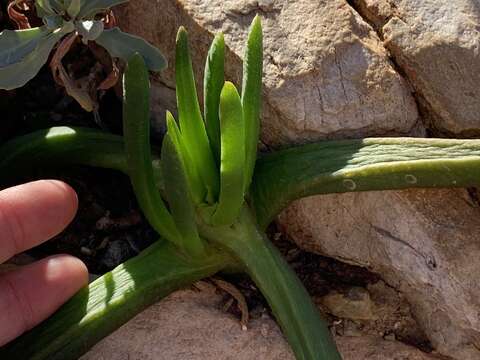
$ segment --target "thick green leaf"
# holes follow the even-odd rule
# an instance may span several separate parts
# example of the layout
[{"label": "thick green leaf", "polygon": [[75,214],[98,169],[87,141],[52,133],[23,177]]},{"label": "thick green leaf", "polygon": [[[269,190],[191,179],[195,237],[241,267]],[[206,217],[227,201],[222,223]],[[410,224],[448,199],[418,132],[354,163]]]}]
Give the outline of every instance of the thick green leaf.
[{"label": "thick green leaf", "polygon": [[186,30],[182,27],[178,30],[176,45],[176,91],[180,125],[180,129],[189,155],[198,170],[203,182],[207,189],[207,197],[206,201],[212,203],[218,195],[219,183],[218,172],[208,138],[199,105],[193,72],[191,60],[188,47],[188,39]]},{"label": "thick green leaf", "polygon": [[267,300],[274,314],[298,360],[341,360],[341,359],[326,323],[301,282],[275,246],[268,239],[264,232],[260,230],[248,206],[244,206],[233,226],[216,227],[200,225],[202,236],[228,250],[239,260]]},{"label": "thick green leaf", "polygon": [[168,132],[163,141],[161,161],[162,171],[166,176],[164,180],[165,188],[165,194],[168,204],[176,225],[181,235],[182,249],[185,253],[193,257],[200,257],[205,255],[205,247],[199,236],[196,223],[196,214],[194,205],[192,198],[184,162],[182,158],[178,135],[175,131]]},{"label": "thick green leaf", "polygon": [[94,18],[96,14],[117,5],[128,2],[130,0],[82,0],[81,9],[77,16],[77,19],[90,19]]},{"label": "thick green leaf", "polygon": [[109,52],[112,57],[116,57],[128,62],[135,53],[139,53],[143,58],[149,70],[154,71],[161,71],[167,66],[167,62],[159,50],[141,38],[133,35],[122,32],[119,28],[115,28],[103,31],[101,35],[96,39],[96,43],[105,48]]},{"label": "thick green leaf", "polygon": [[226,82],[221,93],[220,100],[221,152],[221,164],[220,171],[221,183],[219,201],[215,212],[212,218],[213,225],[229,225],[234,222],[244,202],[244,190],[245,152],[245,127],[242,106],[240,97],[234,85],[230,82]]},{"label": "thick green leaf", "polygon": [[[124,142],[122,137],[87,128],[53,127],[15,138],[0,146],[0,170],[1,178],[0,189],[8,184],[13,185],[17,176],[29,174],[33,170],[40,168],[55,167],[68,164],[76,164],[118,170],[128,175],[129,171],[124,151]],[[161,173],[159,156],[155,154],[152,162],[157,188],[163,191],[164,187]]]},{"label": "thick green leaf", "polygon": [[6,360],[76,360],[98,342],[143,310],[179,288],[187,287],[199,280],[213,275],[233,262],[229,257],[213,250],[200,261],[191,260],[180,254],[175,247],[165,241],[158,241],[140,254],[94,281],[79,292],[46,321],[4,347],[0,348],[0,358]]},{"label": "thick green leaf", "polygon": [[35,49],[26,56],[19,62],[0,68],[0,89],[10,90],[21,87],[23,86],[37,74],[41,68],[47,61],[52,50],[56,43],[61,39],[64,34],[61,30],[56,32],[50,33],[39,41]]},{"label": "thick green leaf", "polygon": [[265,229],[277,214],[294,200],[311,195],[363,191],[417,188],[458,187],[478,186],[480,182],[480,140],[427,139],[411,138],[369,138],[357,140],[329,141],[294,147],[268,155],[258,160],[251,191],[252,198],[258,222]]},{"label": "thick green leaf", "polygon": [[170,242],[181,245],[180,235],[173,219],[166,207],[155,184],[152,163],[150,141],[150,91],[149,74],[142,57],[137,53],[128,63],[124,76],[124,99],[123,120],[125,149],[131,181],[139,204],[147,219],[155,230]]},{"label": "thick green leaf", "polygon": [[215,156],[218,165],[220,162],[220,129],[219,112],[220,96],[224,83],[225,46],[223,33],[217,34],[210,47],[205,67],[204,82],[204,117],[206,124],[206,128],[212,150]]},{"label": "thick green leaf", "polygon": [[0,33],[0,69],[9,65],[14,64],[22,60],[34,50],[35,50],[41,40],[46,38],[51,32],[44,26],[30,29],[13,31],[11,30],[5,30]]},{"label": "thick green leaf", "polygon": [[263,49],[263,39],[261,21],[258,14],[253,21],[250,30],[244,58],[242,96],[242,103],[244,112],[246,131],[246,153],[245,192],[247,193],[251,182],[257,156],[257,149],[260,131],[260,115],[262,99]]},{"label": "thick green leaf", "polygon": [[167,111],[166,119],[168,132],[174,135],[171,135],[180,150],[182,158],[184,163],[190,190],[192,195],[192,199],[196,205],[203,203],[206,195],[206,190],[195,166],[189,155],[184,141],[181,135],[177,124],[172,114]]}]

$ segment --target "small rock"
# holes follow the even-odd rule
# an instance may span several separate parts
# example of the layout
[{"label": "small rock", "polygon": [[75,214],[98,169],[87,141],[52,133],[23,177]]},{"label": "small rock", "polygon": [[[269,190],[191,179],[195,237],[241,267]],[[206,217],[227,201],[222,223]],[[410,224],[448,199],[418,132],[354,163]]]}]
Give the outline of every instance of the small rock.
[{"label": "small rock", "polygon": [[329,311],[333,315],[340,318],[355,320],[372,320],[376,318],[374,311],[375,306],[371,300],[369,292],[362,288],[355,287],[348,290],[346,294],[335,292],[333,292],[321,298],[321,302]]}]

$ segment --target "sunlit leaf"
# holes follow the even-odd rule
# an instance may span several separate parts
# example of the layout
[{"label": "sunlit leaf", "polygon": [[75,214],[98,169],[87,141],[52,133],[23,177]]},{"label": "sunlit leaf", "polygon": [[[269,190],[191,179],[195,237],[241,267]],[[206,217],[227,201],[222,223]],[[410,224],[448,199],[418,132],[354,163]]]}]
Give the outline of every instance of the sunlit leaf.
[{"label": "sunlit leaf", "polygon": [[172,114],[167,110],[166,120],[167,126],[167,130],[171,135],[172,139],[173,139],[180,150],[181,155],[184,162],[188,181],[189,181],[192,198],[196,205],[204,202],[206,190],[195,166],[192,160],[189,155],[185,142],[181,135],[177,124]]},{"label": "sunlit leaf", "polygon": [[212,220],[213,225],[230,225],[237,217],[244,202],[244,194],[245,148],[245,128],[241,100],[236,88],[232,83],[226,82],[222,90],[220,98],[221,155],[220,178],[220,193],[218,206]]},{"label": "sunlit leaf", "polygon": [[261,100],[263,56],[263,41],[261,21],[259,16],[256,16],[251,25],[249,34],[244,58],[242,96],[242,102],[245,120],[246,140],[246,152],[245,193],[247,193],[253,173],[257,156],[257,148],[260,130],[260,122]]},{"label": "sunlit leaf", "polygon": [[9,65],[19,62],[33,51],[38,45],[40,41],[48,36],[51,32],[44,26],[30,29],[14,31],[10,30],[5,30],[0,33],[0,69]]},{"label": "sunlit leaf", "polygon": [[177,103],[179,115],[180,128],[182,135],[188,145],[189,154],[198,170],[204,184],[208,190],[207,197],[208,202],[212,203],[217,199],[219,187],[218,171],[209,142],[199,105],[190,55],[188,47],[188,37],[185,29],[182,26],[177,33],[176,48],[176,60],[175,67]]},{"label": "sunlit leaf", "polygon": [[122,32],[119,28],[115,28],[103,31],[101,35],[96,39],[96,43],[103,47],[114,57],[120,58],[128,62],[135,53],[139,53],[143,58],[149,70],[154,71],[160,71],[165,68],[167,64],[166,60],[157,48],[151,45],[141,38],[133,35]]},{"label": "sunlit leaf", "polygon": [[222,33],[219,33],[214,39],[210,48],[206,62],[204,78],[204,115],[208,137],[218,165],[220,162],[220,133],[219,110],[220,96],[224,83],[224,70],[225,50],[224,37]]},{"label": "sunlit leaf", "polygon": [[128,62],[123,81],[124,90],[123,123],[126,156],[131,180],[138,202],[148,221],[157,232],[171,242],[181,245],[180,235],[172,217],[165,205],[156,186],[155,178],[153,173],[150,140],[150,87],[148,71],[141,56],[137,54]]},{"label": "sunlit leaf", "polygon": [[170,130],[164,138],[162,149],[161,165],[163,174],[169,174],[164,178],[165,194],[171,212],[177,227],[181,235],[182,245],[185,253],[197,257],[204,255],[205,251],[204,245],[199,236],[196,221],[196,214],[194,204],[192,200],[186,168],[181,153],[181,147],[179,143],[178,133]]},{"label": "sunlit leaf", "polygon": [[48,60],[50,53],[57,42],[61,39],[64,34],[60,31],[55,33],[51,33],[39,41],[37,47],[19,62],[0,68],[0,89],[11,90],[23,86],[37,74],[41,68]]}]

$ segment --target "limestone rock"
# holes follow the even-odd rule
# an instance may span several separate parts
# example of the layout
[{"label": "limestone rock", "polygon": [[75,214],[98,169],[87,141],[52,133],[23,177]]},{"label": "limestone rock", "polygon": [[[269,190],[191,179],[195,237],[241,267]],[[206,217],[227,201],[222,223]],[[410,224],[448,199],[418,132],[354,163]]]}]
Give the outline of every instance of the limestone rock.
[{"label": "limestone rock", "polygon": [[[98,344],[79,360],[125,360],[129,359],[142,360],[204,360],[208,359],[225,360],[294,360],[294,356],[274,321],[267,314],[250,322],[248,331],[242,331],[238,320],[220,310],[221,297],[210,288],[204,286],[202,291],[185,290],[175,293],[137,316],[121,328]],[[336,337],[337,344],[345,360],[435,360],[435,356],[422,353],[414,348],[395,341],[385,341],[380,338]]]},{"label": "limestone rock", "polygon": [[275,323],[267,316],[250,322],[247,331],[242,331],[239,320],[221,310],[222,304],[222,297],[215,293],[215,288],[202,286],[202,291],[196,291],[188,290],[177,292],[140,314],[118,330],[98,344],[80,360],[121,360],[125,359],[160,360],[180,359],[185,360],[197,360],[216,359],[220,360],[233,359],[293,360],[294,358],[289,347]]},{"label": "limestone rock", "polygon": [[381,274],[388,284],[401,291],[412,306],[414,315],[436,349],[441,352],[462,360],[480,358],[479,346],[480,342],[480,288],[477,283],[477,276],[480,272],[478,257],[480,253],[480,243],[476,236],[480,230],[480,208],[464,190],[412,190],[377,193],[363,193],[312,197],[295,203],[282,214],[279,219],[283,229],[301,247],[350,263],[366,267],[372,271]]},{"label": "limestone rock", "polygon": [[[262,14],[265,38],[263,140],[269,147],[287,143],[311,141],[318,138],[407,133],[415,126],[418,119],[417,109],[409,88],[390,63],[380,40],[370,26],[343,0],[316,1],[310,0],[279,0],[275,1],[229,0],[166,0],[152,5],[151,1],[138,0],[131,3],[119,14],[120,24],[126,30],[150,40],[165,53],[171,66],[157,78],[157,87],[165,86],[174,88],[174,41],[177,27],[184,24],[189,31],[193,61],[197,80],[203,79],[203,69],[207,50],[215,32],[223,30],[229,50],[227,56],[227,77],[241,85],[241,60],[249,24],[256,13]],[[167,100],[155,98],[157,105],[156,111],[162,111],[174,96],[172,91]],[[164,114],[158,116],[164,122]]]},{"label": "limestone rock", "polygon": [[478,135],[480,131],[480,93],[477,88],[480,81],[480,3],[476,0],[428,0],[424,1],[412,0],[353,0],[360,12],[375,25],[385,40],[385,45],[390,51],[393,57],[408,77],[417,92],[427,115],[433,126],[441,130],[456,134],[469,135]]}]

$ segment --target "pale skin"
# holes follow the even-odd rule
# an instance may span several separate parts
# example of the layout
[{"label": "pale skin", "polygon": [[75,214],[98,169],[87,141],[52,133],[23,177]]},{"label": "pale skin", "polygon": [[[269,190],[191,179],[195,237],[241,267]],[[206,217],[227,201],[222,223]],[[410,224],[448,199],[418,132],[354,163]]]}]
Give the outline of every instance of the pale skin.
[{"label": "pale skin", "polygon": [[[4,345],[47,318],[82,287],[88,283],[88,273],[86,267],[80,260],[68,255],[55,255],[18,269],[0,275],[0,346]],[[50,239],[59,233],[71,222],[77,210],[78,200],[74,190],[63,182],[51,180],[41,180],[0,191],[0,264],[13,256]]]}]

